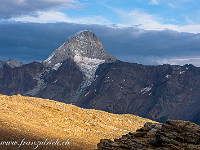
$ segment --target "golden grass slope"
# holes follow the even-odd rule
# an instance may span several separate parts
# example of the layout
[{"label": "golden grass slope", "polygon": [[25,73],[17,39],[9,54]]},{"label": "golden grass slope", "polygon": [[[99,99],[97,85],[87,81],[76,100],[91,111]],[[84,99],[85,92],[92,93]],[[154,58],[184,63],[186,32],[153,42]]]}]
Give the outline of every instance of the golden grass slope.
[{"label": "golden grass slope", "polygon": [[[37,149],[87,149],[85,150],[95,149],[98,142],[102,139],[111,139],[118,138],[125,134],[129,132],[133,132],[137,129],[142,127],[146,122],[153,122],[153,121],[136,116],[128,114],[121,115],[109,113],[102,111],[90,109],[86,109],[80,108],[70,104],[66,104],[59,102],[51,100],[31,97],[26,97],[19,95],[10,96],[0,95],[0,140],[14,140],[21,141],[24,137],[28,140],[44,140],[48,138],[48,140],[55,140],[59,138],[60,141],[65,141],[69,139],[69,146],[56,146],[52,148],[51,146],[42,146]],[[1,149],[16,149],[16,147],[0,146]],[[24,146],[24,149],[31,149],[31,147],[28,148]]]}]

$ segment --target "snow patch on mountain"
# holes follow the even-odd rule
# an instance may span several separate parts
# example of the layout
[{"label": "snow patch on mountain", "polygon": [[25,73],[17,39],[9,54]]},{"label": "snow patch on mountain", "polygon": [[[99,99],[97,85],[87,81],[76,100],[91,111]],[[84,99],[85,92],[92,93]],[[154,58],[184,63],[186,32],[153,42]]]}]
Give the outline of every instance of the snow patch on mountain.
[{"label": "snow patch on mountain", "polygon": [[182,74],[186,72],[187,71],[181,71],[179,74],[181,75]]},{"label": "snow patch on mountain", "polygon": [[63,63],[59,63],[55,64],[52,68],[52,70],[58,70],[58,69],[62,64]]},{"label": "snow patch on mountain", "polygon": [[153,85],[153,83],[151,86],[143,88],[140,92],[142,94],[144,94],[148,92],[152,89]]},{"label": "snow patch on mountain", "polygon": [[95,59],[97,58],[92,58],[84,57],[80,55],[75,55],[74,60],[77,65],[78,65],[80,70],[84,73],[85,77],[85,86],[89,86],[95,79],[95,74],[96,70],[100,64],[104,63],[105,61],[106,60]]},{"label": "snow patch on mountain", "polygon": [[169,79],[171,76],[172,75],[167,74],[166,77],[167,78]]},{"label": "snow patch on mountain", "polygon": [[76,101],[81,94],[86,90],[88,86],[90,86],[93,81],[95,81],[96,78],[95,73],[99,65],[105,62],[105,60],[102,60],[94,58],[90,58],[82,56],[79,54],[78,54],[74,56],[74,61],[78,66],[80,70],[85,76],[85,78],[80,88],[77,92],[75,97],[72,99],[72,103],[76,103]]}]

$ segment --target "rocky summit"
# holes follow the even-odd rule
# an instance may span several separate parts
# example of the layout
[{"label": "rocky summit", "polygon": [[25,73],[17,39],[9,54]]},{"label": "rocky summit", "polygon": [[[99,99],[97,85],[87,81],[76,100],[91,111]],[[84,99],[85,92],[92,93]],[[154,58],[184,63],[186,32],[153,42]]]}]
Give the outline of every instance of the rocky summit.
[{"label": "rocky summit", "polygon": [[75,62],[79,63],[82,61],[86,62],[87,61],[96,61],[96,64],[98,61],[103,62],[112,62],[116,60],[114,57],[105,52],[101,42],[97,37],[95,34],[90,31],[82,31],[84,32],[80,32],[77,36],[71,38],[62,45],[57,49],[44,61],[42,62],[47,66],[51,66],[55,68],[59,66],[64,60],[72,58]]},{"label": "rocky summit", "polygon": [[149,122],[145,124],[143,128],[137,130],[136,132],[127,134],[118,139],[114,139],[114,141],[107,139],[102,139],[98,145],[98,149],[96,150],[154,150],[152,149],[159,150],[199,150],[200,148],[200,126],[197,125],[191,122],[178,120],[169,120],[165,122],[167,123],[162,124],[152,123]]},{"label": "rocky summit", "polygon": [[199,107],[200,103],[199,99],[200,95],[200,68],[189,64],[183,66],[173,65],[146,66],[140,64],[123,62],[114,58],[114,57],[105,52],[101,42],[95,34],[90,31],[83,31],[68,40],[51,54],[47,59],[42,62],[34,62],[23,65],[17,65],[11,60],[7,63],[0,61],[0,93],[7,95],[19,94],[29,96],[52,99],[66,103],[72,103],[78,106],[85,108],[102,110],[117,114],[133,114],[160,122],[164,122],[169,119],[191,121],[200,124],[200,109]]}]

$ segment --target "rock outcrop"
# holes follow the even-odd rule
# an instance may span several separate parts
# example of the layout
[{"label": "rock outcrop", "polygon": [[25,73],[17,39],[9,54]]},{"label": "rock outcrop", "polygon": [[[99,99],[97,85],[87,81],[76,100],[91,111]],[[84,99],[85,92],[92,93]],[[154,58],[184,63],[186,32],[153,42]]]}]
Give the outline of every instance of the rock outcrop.
[{"label": "rock outcrop", "polygon": [[169,120],[165,122],[167,123],[162,124],[152,123],[149,122],[144,125],[144,127],[138,130],[134,133],[130,133],[126,135],[123,135],[122,138],[118,139],[114,139],[114,141],[107,139],[102,139],[98,145],[98,150],[140,150],[138,149],[147,150],[155,149],[158,150],[199,150],[200,148],[200,126],[199,126],[194,123],[186,121],[176,120]]}]

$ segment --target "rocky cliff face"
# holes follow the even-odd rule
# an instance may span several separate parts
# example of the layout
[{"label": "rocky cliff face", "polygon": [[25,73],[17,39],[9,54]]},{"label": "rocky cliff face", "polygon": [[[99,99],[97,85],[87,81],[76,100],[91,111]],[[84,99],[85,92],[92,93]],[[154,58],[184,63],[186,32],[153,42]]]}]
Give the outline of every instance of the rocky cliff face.
[{"label": "rocky cliff face", "polygon": [[46,60],[41,63],[32,63],[17,67],[12,67],[4,63],[2,67],[0,67],[0,93],[9,95],[18,94],[53,99],[67,103],[73,103],[81,107],[104,110],[108,112],[117,113],[129,113],[152,119],[158,121],[163,122],[168,119],[177,119],[188,120],[200,124],[200,109],[199,107],[200,103],[199,99],[200,95],[200,68],[191,65],[179,66],[166,65],[156,66],[146,66],[133,63],[129,63],[121,62],[105,52],[99,39],[91,32],[85,31],[68,40],[59,48],[52,53]]}]

